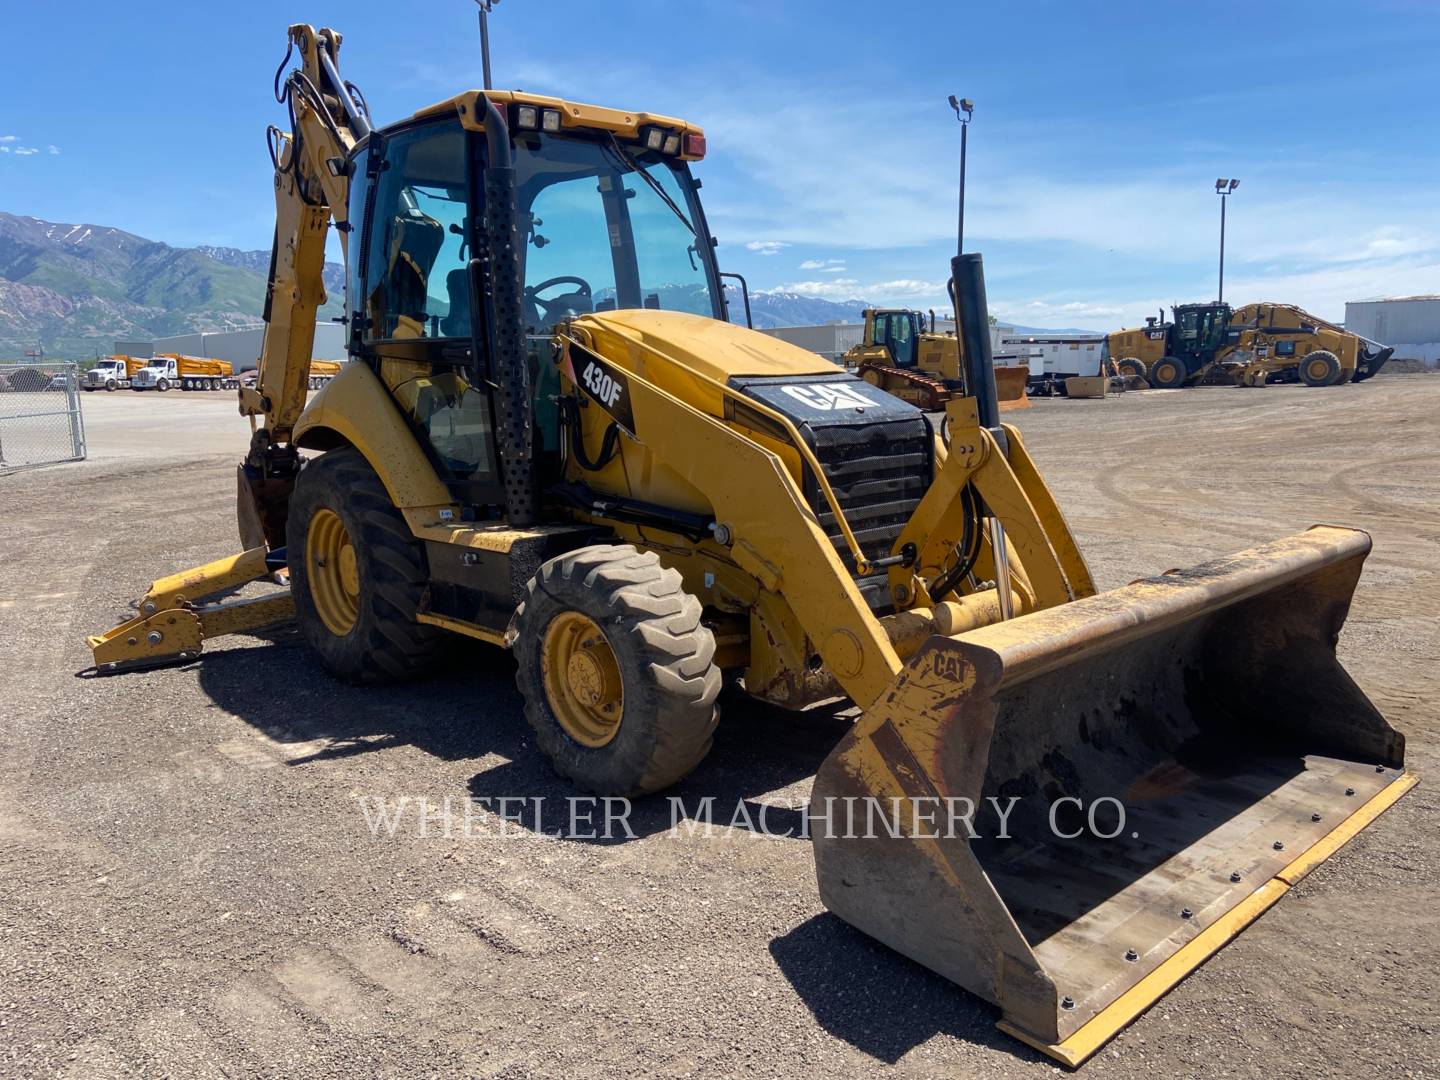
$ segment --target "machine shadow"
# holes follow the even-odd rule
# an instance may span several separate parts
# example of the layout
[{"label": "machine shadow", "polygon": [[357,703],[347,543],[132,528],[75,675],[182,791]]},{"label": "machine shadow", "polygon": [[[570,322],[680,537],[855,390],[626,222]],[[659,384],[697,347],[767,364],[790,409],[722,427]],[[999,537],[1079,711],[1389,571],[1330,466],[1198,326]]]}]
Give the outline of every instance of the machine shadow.
[{"label": "machine shadow", "polygon": [[[514,668],[507,652],[459,640],[452,658],[435,673],[409,682],[385,686],[353,686],[325,673],[294,629],[265,632],[256,646],[209,651],[196,665],[201,687],[217,706],[232,713],[269,738],[285,745],[323,740],[330,744],[317,752],[288,761],[292,767],[402,745],[413,745],[445,761],[455,761],[494,753],[506,757],[524,753],[520,699],[514,685]],[[259,693],[259,686],[282,687],[283,693]]]},{"label": "machine shadow", "polygon": [[[332,677],[321,668],[294,629],[260,634],[261,644],[210,651],[196,664],[201,688],[216,705],[282,745],[325,741],[323,749],[287,761],[292,768],[409,744],[447,762],[494,756],[503,760],[476,773],[467,784],[470,796],[492,809],[514,814],[513,824],[580,843],[619,844],[671,829],[677,812],[695,818],[708,800],[714,825],[762,828],[776,836],[802,837],[803,815],[799,797],[773,806],[760,804],[758,797],[810,778],[853,720],[841,704],[793,714],[729,689],[721,697],[721,718],[710,754],[688,778],[663,793],[631,801],[623,827],[603,830],[604,804],[596,799],[593,827],[572,828],[570,798],[582,794],[555,772],[535,745],[514,680],[514,663],[508,651],[464,640],[456,641],[454,657],[436,673],[407,683],[375,687],[353,686]],[[258,692],[261,686],[286,688],[283,694]]]},{"label": "machine shadow", "polygon": [[938,1034],[1005,1052],[1024,1061],[1043,1062],[1043,1056],[1000,1034],[994,1027],[1000,1011],[826,912],[813,917],[787,933],[772,940],[769,947],[776,964],[818,1022],[827,1032],[870,1056],[891,1065]]},{"label": "machine shadow", "polygon": [[[517,700],[515,715],[527,742],[509,762],[477,773],[469,785],[471,796],[494,808],[501,800],[543,799],[537,812],[533,804],[516,815],[516,824],[562,839],[597,845],[617,844],[671,830],[683,818],[680,828],[702,829],[706,824],[766,831],[774,837],[804,838],[803,808],[799,796],[773,804],[759,802],[758,797],[811,778],[852,721],[841,708],[820,707],[796,715],[754,699],[738,690],[727,690],[720,699],[720,719],[710,753],[691,775],[661,793],[631,800],[625,809],[623,827],[618,821],[606,828],[603,799],[591,802],[552,770],[547,760],[528,741],[529,731]],[[581,816],[573,820],[570,799],[578,796]]]}]

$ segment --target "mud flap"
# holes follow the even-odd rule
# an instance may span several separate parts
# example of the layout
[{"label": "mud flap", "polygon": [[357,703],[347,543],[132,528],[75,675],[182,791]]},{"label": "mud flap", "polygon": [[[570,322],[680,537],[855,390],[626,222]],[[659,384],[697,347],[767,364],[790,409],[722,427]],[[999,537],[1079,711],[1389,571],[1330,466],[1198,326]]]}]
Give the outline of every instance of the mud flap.
[{"label": "mud flap", "polygon": [[1416,782],[1403,768],[1404,743],[1339,664],[1334,648],[1371,540],[1361,531],[1318,527],[1285,540],[955,637],[933,637],[912,657],[894,685],[824,761],[813,786],[811,828],[822,900],[837,916],[1003,1009],[1002,1028],[1070,1066],[1078,1065]]}]

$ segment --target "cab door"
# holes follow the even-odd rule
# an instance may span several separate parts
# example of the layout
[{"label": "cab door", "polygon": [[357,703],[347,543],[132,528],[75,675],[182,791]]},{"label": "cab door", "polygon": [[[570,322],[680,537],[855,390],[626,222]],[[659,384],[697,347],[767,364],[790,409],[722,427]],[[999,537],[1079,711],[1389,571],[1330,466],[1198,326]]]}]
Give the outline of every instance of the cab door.
[{"label": "cab door", "polygon": [[482,144],[455,121],[426,122],[370,141],[353,159],[350,221],[367,222],[347,277],[347,304],[351,327],[351,353],[375,370],[408,420],[440,477],[459,502],[479,506],[504,505],[490,389],[475,374],[484,367],[475,363],[470,288],[471,245],[480,216],[473,178]]},{"label": "cab door", "polygon": [[884,346],[889,354],[893,366],[901,368],[913,368],[917,366],[918,337],[913,313],[896,311],[880,313],[875,316],[875,344]]}]

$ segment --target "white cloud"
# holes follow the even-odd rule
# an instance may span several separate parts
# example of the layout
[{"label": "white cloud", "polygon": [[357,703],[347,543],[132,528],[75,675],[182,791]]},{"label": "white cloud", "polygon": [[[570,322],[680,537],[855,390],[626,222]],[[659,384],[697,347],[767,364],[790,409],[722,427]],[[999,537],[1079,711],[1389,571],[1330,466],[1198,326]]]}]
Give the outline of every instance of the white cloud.
[{"label": "white cloud", "polygon": [[14,135],[5,135],[0,137],[0,143],[12,143],[17,141],[18,137]]},{"label": "white cloud", "polygon": [[62,152],[58,146],[52,144],[47,146],[47,150],[50,155],[58,155]]},{"label": "white cloud", "polygon": [[818,270],[828,273],[836,273],[845,272],[846,264],[844,259],[831,258],[823,260],[819,259],[808,259],[799,264],[799,269],[806,270]]},{"label": "white cloud", "polygon": [[[1049,297],[1025,300],[997,299],[991,306],[999,321],[1042,326],[1068,326],[1087,321],[1098,328],[1119,328],[1128,305],[1111,302],[1062,301]],[[1143,310],[1147,313],[1153,313],[1158,304],[1149,304]],[[1133,322],[1143,321],[1136,317]]]},{"label": "white cloud", "polygon": [[746,249],[767,256],[777,255],[781,250],[790,246],[787,242],[764,240],[749,241],[746,245]]},{"label": "white cloud", "polygon": [[[1010,295],[1018,311],[1036,297],[1052,307],[1078,303],[1085,313],[1054,311],[1055,325],[1081,320],[1136,319],[1151,308],[1144,298],[1157,291],[1166,305],[1212,297],[1219,211],[1205,162],[1173,161],[1115,171],[1049,169],[1035,148],[1019,142],[973,160],[966,218],[969,245],[986,253],[992,297]],[[932,140],[907,149],[906,169],[875,182],[871,148],[849,137],[857,125],[880,124],[907,103],[871,96],[839,115],[829,103],[792,99],[774,109],[740,111],[733,100],[715,99],[691,110],[704,117],[711,142],[745,180],[733,202],[717,184],[706,212],[720,234],[763,235],[798,246],[845,247],[852,253],[845,277],[862,279],[876,252],[894,272],[944,273],[934,254],[940,244],[953,244],[955,185],[952,141]],[[1402,177],[1348,178],[1302,147],[1282,162],[1253,165],[1245,186],[1228,204],[1226,293],[1240,303],[1263,298],[1297,303],[1327,318],[1342,317],[1344,299],[1384,293],[1435,291],[1417,268],[1440,264],[1440,209],[1421,186]],[[814,257],[801,264],[808,277],[831,276],[829,265]]]},{"label": "white cloud", "polygon": [[824,280],[805,280],[778,285],[765,291],[786,292],[835,300],[862,299],[888,303],[919,299],[934,303],[945,296],[945,284],[913,279],[900,279],[862,284],[859,279],[847,277]]},{"label": "white cloud", "polygon": [[11,149],[8,145],[0,145],[0,153],[10,153]]},{"label": "white cloud", "polygon": [[40,152],[37,148],[31,147],[20,147],[15,149],[14,153],[18,156],[30,156],[38,154]]},{"label": "white cloud", "polygon": [[803,281],[779,285],[767,291],[778,292],[787,292],[830,299],[850,299],[860,297],[859,280],[847,278],[842,279]]}]

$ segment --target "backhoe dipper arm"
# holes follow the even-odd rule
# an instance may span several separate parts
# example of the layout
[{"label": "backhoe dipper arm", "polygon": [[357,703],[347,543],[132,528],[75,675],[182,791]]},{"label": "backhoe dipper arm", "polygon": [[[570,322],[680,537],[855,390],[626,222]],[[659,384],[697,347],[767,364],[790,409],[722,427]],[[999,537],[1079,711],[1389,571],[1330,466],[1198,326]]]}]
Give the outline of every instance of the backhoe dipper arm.
[{"label": "backhoe dipper arm", "polygon": [[[266,444],[286,443],[305,403],[317,311],[328,299],[322,279],[329,222],[334,219],[348,266],[348,160],[354,145],[371,131],[366,108],[358,92],[339,77],[338,62],[341,34],[298,23],[289,28],[289,47],[276,77],[276,98],[290,108],[291,131],[270,128],[269,141],[275,167],[276,229],[265,307],[266,328],[256,387],[241,391],[241,415],[263,416]],[[286,73],[285,67],[294,51],[299,53],[300,65]]]}]

